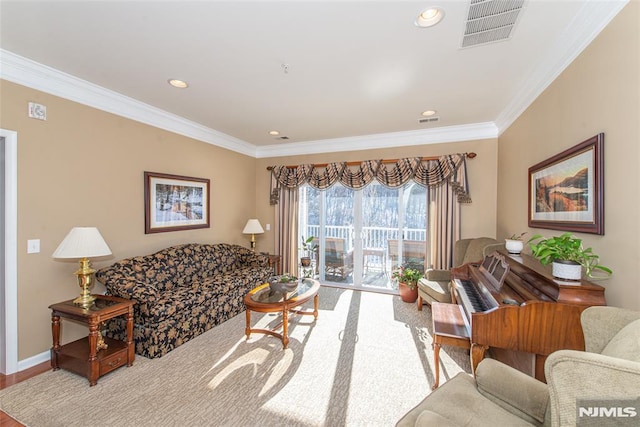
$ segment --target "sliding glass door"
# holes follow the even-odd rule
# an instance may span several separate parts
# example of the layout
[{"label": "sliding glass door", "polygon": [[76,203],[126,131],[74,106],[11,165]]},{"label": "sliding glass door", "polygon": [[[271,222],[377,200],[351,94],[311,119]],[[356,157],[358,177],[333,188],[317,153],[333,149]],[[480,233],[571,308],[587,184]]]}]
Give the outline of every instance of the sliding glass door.
[{"label": "sliding glass door", "polygon": [[390,279],[392,269],[402,264],[408,264],[423,269],[426,256],[426,189],[415,184],[409,184],[403,188],[391,189],[375,182],[356,192],[339,184],[322,191],[306,186],[300,187],[300,215],[299,220],[300,240],[313,235],[319,246],[315,262],[315,275],[324,283],[367,289],[394,291],[394,285]]}]

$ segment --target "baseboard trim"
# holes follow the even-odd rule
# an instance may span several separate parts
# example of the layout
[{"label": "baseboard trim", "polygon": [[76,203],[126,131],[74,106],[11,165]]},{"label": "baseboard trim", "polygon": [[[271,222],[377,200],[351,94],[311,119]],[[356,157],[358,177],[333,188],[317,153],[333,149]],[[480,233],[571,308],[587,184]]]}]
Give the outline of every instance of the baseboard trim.
[{"label": "baseboard trim", "polygon": [[18,363],[18,371],[22,371],[24,370],[45,362],[50,361],[50,352],[49,350],[39,354],[20,361]]}]

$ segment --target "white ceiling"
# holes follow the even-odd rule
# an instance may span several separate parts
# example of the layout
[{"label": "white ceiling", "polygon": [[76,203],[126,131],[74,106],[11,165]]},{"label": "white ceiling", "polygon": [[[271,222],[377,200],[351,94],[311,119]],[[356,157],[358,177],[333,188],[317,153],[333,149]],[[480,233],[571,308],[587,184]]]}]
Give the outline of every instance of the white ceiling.
[{"label": "white ceiling", "polygon": [[[469,1],[148,1],[43,1],[1,1],[0,6],[2,78],[41,89],[108,110],[147,122],[145,118],[162,111],[172,113],[163,118],[169,129],[257,156],[358,149],[402,143],[414,144],[499,135],[608,23],[627,1],[568,1],[528,0],[510,40],[464,49],[460,48]],[[418,28],[412,23],[420,11],[435,4],[445,9],[445,19],[433,28]],[[419,124],[422,110],[437,109],[438,123]],[[185,79],[191,86],[183,91],[166,84],[169,78]],[[285,142],[267,133],[275,128],[290,139]],[[50,81],[56,75],[58,91]],[[70,95],[83,89],[84,95]]]}]

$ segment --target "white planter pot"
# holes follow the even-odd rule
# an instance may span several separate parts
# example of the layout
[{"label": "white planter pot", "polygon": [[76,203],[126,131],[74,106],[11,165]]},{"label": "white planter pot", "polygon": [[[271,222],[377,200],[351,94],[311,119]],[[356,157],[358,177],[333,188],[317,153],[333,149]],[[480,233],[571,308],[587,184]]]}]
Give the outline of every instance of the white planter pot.
[{"label": "white planter pot", "polygon": [[505,247],[507,251],[511,254],[520,254],[523,249],[523,241],[521,240],[517,240],[505,239]]},{"label": "white planter pot", "polygon": [[554,261],[552,264],[552,272],[553,276],[561,279],[572,280],[580,280],[582,275],[582,266],[572,261]]}]

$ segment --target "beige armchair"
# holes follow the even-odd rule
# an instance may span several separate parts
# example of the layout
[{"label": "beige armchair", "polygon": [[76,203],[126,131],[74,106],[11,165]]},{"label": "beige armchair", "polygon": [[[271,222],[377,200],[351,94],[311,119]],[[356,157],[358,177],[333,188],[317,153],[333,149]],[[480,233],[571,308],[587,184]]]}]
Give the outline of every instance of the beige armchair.
[{"label": "beige armchair", "polygon": [[[478,366],[475,379],[465,373],[460,373],[436,390],[398,421],[397,427],[416,426],[572,426],[576,425],[578,414],[591,425],[614,425],[615,419],[610,416],[590,419],[593,413],[587,410],[594,407],[635,408],[625,413],[635,412],[635,426],[640,418],[640,312],[611,307],[590,307],[583,312],[581,318],[585,340],[586,351],[562,350],[551,353],[545,364],[546,384],[492,359],[484,359]],[[627,418],[618,421],[631,421]]]},{"label": "beige armchair", "polygon": [[[451,302],[450,284],[451,276],[449,270],[442,270],[430,269],[425,273],[425,277],[418,282],[418,310],[422,310],[422,306],[424,302],[429,304],[434,301],[447,303]],[[457,267],[467,263],[481,261],[485,255],[505,246],[494,239],[486,237],[479,238],[462,239],[455,242],[454,247],[453,266]]]}]

